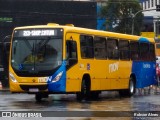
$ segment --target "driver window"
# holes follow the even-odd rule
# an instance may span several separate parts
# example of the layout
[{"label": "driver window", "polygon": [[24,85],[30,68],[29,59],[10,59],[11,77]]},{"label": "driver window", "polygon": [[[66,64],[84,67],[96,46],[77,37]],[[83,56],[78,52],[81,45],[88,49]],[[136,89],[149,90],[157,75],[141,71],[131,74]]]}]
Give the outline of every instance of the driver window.
[{"label": "driver window", "polygon": [[66,44],[67,45],[66,52],[67,50],[66,55],[66,59],[71,59],[69,58],[73,59],[77,59],[77,45],[75,41],[68,40]]}]

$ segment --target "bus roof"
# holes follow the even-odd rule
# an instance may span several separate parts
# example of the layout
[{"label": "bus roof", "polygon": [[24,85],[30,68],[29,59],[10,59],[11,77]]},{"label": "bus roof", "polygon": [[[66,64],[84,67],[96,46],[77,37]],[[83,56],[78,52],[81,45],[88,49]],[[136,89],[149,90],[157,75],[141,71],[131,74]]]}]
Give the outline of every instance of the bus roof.
[{"label": "bus roof", "polygon": [[41,25],[29,26],[17,27],[13,30],[24,29],[39,28],[62,28],[67,32],[79,33],[84,34],[91,34],[91,35],[93,34],[98,36],[107,37],[111,37],[115,38],[126,39],[139,40],[141,38],[145,38],[149,40],[149,42],[155,42],[153,38],[148,38],[140,36],[134,35],[125,34],[121,33],[112,32],[99,30],[89,29],[89,28],[73,27],[75,26],[71,24],[61,25],[54,23],[49,23],[46,25]]}]

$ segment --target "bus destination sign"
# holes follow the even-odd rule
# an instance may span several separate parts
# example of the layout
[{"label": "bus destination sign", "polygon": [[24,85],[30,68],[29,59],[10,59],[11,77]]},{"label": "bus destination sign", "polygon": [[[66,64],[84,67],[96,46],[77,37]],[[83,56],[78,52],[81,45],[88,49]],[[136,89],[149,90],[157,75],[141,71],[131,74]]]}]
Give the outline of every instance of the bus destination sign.
[{"label": "bus destination sign", "polygon": [[54,36],[55,32],[54,30],[24,30],[23,32],[23,36]]},{"label": "bus destination sign", "polygon": [[59,29],[26,29],[24,30],[15,30],[14,33],[14,37],[30,37],[45,36],[56,36],[59,35],[57,34],[62,35],[62,28],[61,30]]}]

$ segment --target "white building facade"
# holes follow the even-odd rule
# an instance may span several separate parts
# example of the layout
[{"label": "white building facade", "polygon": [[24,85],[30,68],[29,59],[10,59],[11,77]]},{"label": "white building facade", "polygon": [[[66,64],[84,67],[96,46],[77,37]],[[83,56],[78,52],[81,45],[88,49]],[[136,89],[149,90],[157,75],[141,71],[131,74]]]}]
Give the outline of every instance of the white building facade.
[{"label": "white building facade", "polygon": [[159,36],[160,32],[160,11],[156,11],[156,5],[160,5],[160,0],[140,0],[140,5],[141,3],[142,9],[145,11],[143,13],[145,17],[151,16],[150,17],[152,16],[153,18],[153,32],[155,33],[155,37]]}]

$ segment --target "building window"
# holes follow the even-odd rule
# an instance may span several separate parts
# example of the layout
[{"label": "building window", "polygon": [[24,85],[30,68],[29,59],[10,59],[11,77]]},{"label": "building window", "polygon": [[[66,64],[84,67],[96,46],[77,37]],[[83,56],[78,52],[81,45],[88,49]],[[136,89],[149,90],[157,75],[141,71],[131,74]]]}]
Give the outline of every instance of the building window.
[{"label": "building window", "polygon": [[148,2],[144,2],[144,9],[146,9],[146,3]]},{"label": "building window", "polygon": [[155,7],[157,4],[157,0],[155,0]]},{"label": "building window", "polygon": [[154,1],[152,0],[151,1],[151,7],[155,6],[154,5]]},{"label": "building window", "polygon": [[148,2],[148,8],[150,8],[150,0]]}]

